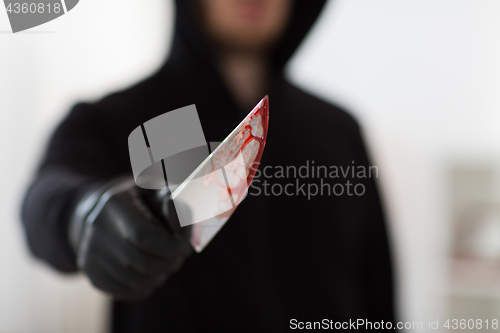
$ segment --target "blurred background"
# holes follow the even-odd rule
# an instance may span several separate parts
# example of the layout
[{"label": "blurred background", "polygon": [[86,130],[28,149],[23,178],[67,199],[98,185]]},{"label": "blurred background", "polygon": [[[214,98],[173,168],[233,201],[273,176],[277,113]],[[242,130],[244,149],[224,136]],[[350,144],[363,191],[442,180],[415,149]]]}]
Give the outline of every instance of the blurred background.
[{"label": "blurred background", "polygon": [[[286,69],[291,80],[312,93],[347,107],[361,121],[374,163],[379,167],[379,180],[388,214],[397,275],[397,307],[400,320],[423,322],[423,333],[429,320],[460,319],[500,319],[500,98],[500,2],[496,0],[423,0],[419,1],[383,0],[336,0],[330,2],[309,38]],[[11,34],[6,11],[0,10],[0,140],[2,185],[0,193],[0,332],[106,332],[109,301],[82,277],[61,275],[31,257],[24,241],[19,215],[20,201],[52,129],[76,101],[90,101],[140,80],[158,68],[168,54],[175,7],[169,0],[84,0],[73,10],[57,20],[18,34]]]}]

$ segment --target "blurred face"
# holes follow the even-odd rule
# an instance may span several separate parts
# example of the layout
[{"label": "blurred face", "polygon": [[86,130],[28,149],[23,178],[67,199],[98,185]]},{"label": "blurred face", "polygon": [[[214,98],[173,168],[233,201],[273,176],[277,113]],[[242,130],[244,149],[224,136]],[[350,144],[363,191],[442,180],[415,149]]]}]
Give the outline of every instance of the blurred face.
[{"label": "blurred face", "polygon": [[280,38],[286,27],[292,10],[293,0],[198,0],[205,30],[212,41],[218,46],[229,49],[243,51],[257,51],[264,50],[273,44]]}]

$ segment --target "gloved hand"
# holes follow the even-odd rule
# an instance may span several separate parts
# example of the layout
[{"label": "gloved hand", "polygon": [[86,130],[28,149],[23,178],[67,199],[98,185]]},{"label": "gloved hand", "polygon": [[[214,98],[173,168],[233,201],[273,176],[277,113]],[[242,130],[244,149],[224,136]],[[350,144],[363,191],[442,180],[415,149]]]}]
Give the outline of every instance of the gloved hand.
[{"label": "gloved hand", "polygon": [[76,254],[78,267],[87,274],[91,282],[98,288],[109,293],[119,300],[139,300],[147,297],[165,282],[169,275],[177,271],[192,251],[189,241],[190,231],[188,227],[180,227],[172,200],[163,199],[161,208],[156,211],[146,204],[156,199],[150,194],[158,191],[150,191],[149,195],[144,195],[146,190],[138,188],[132,179],[128,178],[126,180],[122,178],[114,181],[97,190],[91,192],[84,196],[77,205],[69,225],[69,240]]}]

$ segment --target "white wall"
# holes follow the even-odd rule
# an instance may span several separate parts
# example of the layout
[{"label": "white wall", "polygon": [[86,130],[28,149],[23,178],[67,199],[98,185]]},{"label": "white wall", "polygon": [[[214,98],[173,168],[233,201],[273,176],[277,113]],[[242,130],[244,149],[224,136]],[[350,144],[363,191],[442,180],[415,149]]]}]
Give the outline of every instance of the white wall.
[{"label": "white wall", "polygon": [[[383,0],[337,0],[330,3],[311,37],[288,68],[292,80],[329,100],[336,101],[350,108],[363,125],[375,162],[379,167],[384,195],[387,203],[392,237],[396,252],[399,287],[399,311],[402,319],[427,322],[444,316],[446,312],[443,294],[446,284],[444,255],[448,240],[446,182],[446,167],[455,160],[487,160],[500,151],[499,111],[500,99],[500,2],[493,0],[423,0],[419,1]],[[62,277],[30,257],[23,241],[18,214],[19,201],[51,129],[76,100],[96,98],[135,81],[157,68],[168,49],[172,22],[172,3],[162,0],[106,0],[84,0],[64,17],[24,33],[10,35],[6,13],[0,10],[0,112],[2,128],[0,139],[3,182],[0,193],[0,332],[96,332],[105,328],[106,300],[83,279]]]}]

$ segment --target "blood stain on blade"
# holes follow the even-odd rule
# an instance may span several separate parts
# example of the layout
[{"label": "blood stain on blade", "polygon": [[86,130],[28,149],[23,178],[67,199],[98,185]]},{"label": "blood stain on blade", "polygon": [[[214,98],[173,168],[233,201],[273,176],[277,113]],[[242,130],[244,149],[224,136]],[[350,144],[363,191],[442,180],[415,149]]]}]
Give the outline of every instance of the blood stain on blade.
[{"label": "blood stain on blade", "polygon": [[[217,148],[204,163],[207,167],[199,169],[188,180],[196,179],[204,189],[199,188],[198,192],[207,192],[207,197],[203,199],[192,200],[192,197],[186,198],[195,218],[189,224],[194,224],[191,240],[192,245],[199,252],[203,249],[227,221],[244,198],[254,177],[264,150],[267,135],[268,123],[268,99],[266,95],[259,103]],[[211,216],[197,221],[196,216],[207,216]],[[174,202],[176,196],[182,197],[182,194],[174,192]],[[181,185],[179,191],[183,190]]]}]

